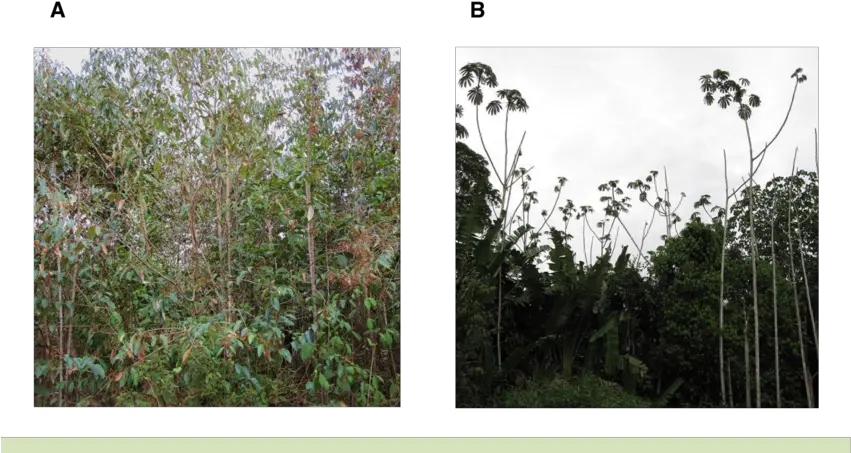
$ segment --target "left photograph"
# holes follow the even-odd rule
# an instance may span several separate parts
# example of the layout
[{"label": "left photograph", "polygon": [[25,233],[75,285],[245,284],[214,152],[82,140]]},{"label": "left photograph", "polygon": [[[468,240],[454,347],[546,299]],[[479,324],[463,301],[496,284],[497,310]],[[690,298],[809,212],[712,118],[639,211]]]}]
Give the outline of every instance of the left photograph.
[{"label": "left photograph", "polygon": [[304,406],[400,406],[400,275],[401,49],[52,48],[34,50],[34,319],[34,403],[35,407]]}]

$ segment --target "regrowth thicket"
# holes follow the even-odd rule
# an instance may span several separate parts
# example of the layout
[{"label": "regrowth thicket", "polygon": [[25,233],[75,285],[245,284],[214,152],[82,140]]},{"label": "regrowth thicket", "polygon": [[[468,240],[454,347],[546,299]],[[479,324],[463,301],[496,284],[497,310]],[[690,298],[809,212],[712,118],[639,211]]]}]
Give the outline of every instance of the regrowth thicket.
[{"label": "regrowth thicket", "polygon": [[35,55],[34,182],[34,267],[35,405],[62,406],[399,405],[400,386],[399,327],[400,193],[400,65],[391,50],[313,49],[248,52],[225,49],[94,49],[78,75],[40,51]]}]

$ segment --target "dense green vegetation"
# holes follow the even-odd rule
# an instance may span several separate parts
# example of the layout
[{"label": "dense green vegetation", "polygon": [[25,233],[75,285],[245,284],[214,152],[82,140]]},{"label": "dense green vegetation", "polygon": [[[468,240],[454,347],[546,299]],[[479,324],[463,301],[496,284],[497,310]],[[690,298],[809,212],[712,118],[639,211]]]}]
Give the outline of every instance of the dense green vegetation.
[{"label": "dense green vegetation", "polygon": [[203,406],[400,405],[400,220],[400,64],[394,51],[375,49],[237,51],[225,49],[94,49],[78,75],[38,50],[35,55],[34,182],[34,263],[35,405],[61,406]]},{"label": "dense green vegetation", "polygon": [[[683,199],[672,201],[666,174],[655,171],[626,184],[614,179],[600,184],[599,210],[564,197],[566,178],[559,178],[554,187],[556,205],[543,208],[540,226],[532,226],[531,214],[537,201],[529,170],[520,163],[522,142],[510,149],[506,133],[505,150],[488,149],[481,133],[470,140],[470,130],[456,121],[456,395],[458,407],[818,407],[818,173],[792,167],[789,176],[777,176],[758,184],[754,176],[774,140],[757,152],[750,150],[751,170],[740,187],[728,187],[723,205],[713,206],[708,194],[700,197],[687,221],[677,213]],[[459,85],[469,89],[466,103],[478,122],[479,114],[504,115],[506,129],[512,116],[531,108],[518,90],[500,89],[495,72],[487,64],[473,63],[461,67]],[[735,110],[751,143],[749,120],[762,101],[747,91],[748,80],[735,81],[726,71],[718,70],[699,79],[705,105]],[[621,218],[642,213],[665,224],[664,243],[655,250],[643,250],[649,230],[630,232]],[[807,80],[801,69],[792,74],[790,112],[798,89]],[[575,248],[567,227],[572,222],[581,222],[584,236]],[[465,105],[456,104],[456,118],[465,115]],[[619,237],[631,248],[616,245]],[[486,100],[493,89],[497,99]],[[591,243],[585,243],[586,226]]]}]

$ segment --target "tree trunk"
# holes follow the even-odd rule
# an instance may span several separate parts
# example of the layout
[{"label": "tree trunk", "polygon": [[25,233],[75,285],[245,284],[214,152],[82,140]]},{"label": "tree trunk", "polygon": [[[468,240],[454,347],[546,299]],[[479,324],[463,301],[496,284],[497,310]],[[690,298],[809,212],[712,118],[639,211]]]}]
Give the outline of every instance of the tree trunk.
[{"label": "tree trunk", "polygon": [[[314,212],[314,207],[312,204],[311,183],[312,173],[311,165],[313,128],[315,119],[315,113],[314,106],[311,104],[308,111],[308,130],[306,142],[306,178],[305,193],[307,209],[307,226],[309,267],[311,290],[311,297],[314,308],[313,312],[313,322],[316,323],[318,319],[316,275],[316,265],[313,222]],[[311,95],[316,94],[312,90]]]},{"label": "tree trunk", "polygon": [[[59,365],[60,380],[58,404],[61,408],[63,405],[63,397],[65,370],[64,361],[64,348],[63,333],[64,329],[62,289],[61,256],[59,245],[57,244],[55,251],[57,262],[57,276],[58,298],[58,316],[59,350],[58,354],[59,358]],[[62,212],[58,208],[57,212]],[[57,217],[61,219],[61,214]]]},{"label": "tree trunk", "polygon": [[671,238],[672,217],[669,188],[666,167],[663,167],[665,182],[665,189],[664,191],[665,197],[666,223],[666,241]]},{"label": "tree trunk", "polygon": [[727,233],[728,192],[729,192],[727,172],[726,150],[724,150],[724,166],[725,188],[725,201],[723,227],[721,258],[721,263],[719,307],[719,365],[721,388],[722,405],[726,406],[725,378],[724,371],[724,280]]},{"label": "tree trunk", "polygon": [[233,305],[232,288],[233,284],[232,277],[232,266],[230,240],[231,220],[231,202],[230,198],[231,188],[229,157],[229,149],[225,146],[225,180],[224,209],[225,213],[224,232],[224,242],[226,250],[227,267],[226,284],[228,311],[227,319],[229,323],[233,322]]},{"label": "tree trunk", "polygon": [[750,365],[749,330],[748,317],[747,308],[744,311],[744,354],[745,364],[746,386],[746,407],[751,409],[751,372]]},{"label": "tree trunk", "polygon": [[[773,312],[774,334],[775,369],[776,391],[776,403],[778,408],[782,407],[780,384],[779,346],[778,324],[777,311],[777,297],[776,274],[775,249],[774,247],[775,239],[774,222],[772,218],[771,231],[771,245],[772,261],[773,295]],[[772,209],[772,216],[774,212]]]},{"label": "tree trunk", "polygon": [[760,363],[759,324],[758,311],[758,288],[756,263],[757,255],[757,248],[755,232],[753,214],[755,208],[754,204],[753,187],[754,169],[753,162],[754,162],[752,145],[748,122],[745,122],[749,145],[749,157],[750,168],[749,177],[749,215],[751,246],[752,277],[753,299],[754,325],[754,349],[755,373],[756,407],[761,408]]},{"label": "tree trunk", "polygon": [[819,353],[818,332],[817,330],[814,312],[812,306],[810,291],[805,263],[805,257],[803,249],[803,242],[799,225],[798,231],[799,249],[801,260],[801,267],[805,285],[807,300],[811,323],[813,331],[814,341],[818,359]]},{"label": "tree trunk", "polygon": [[728,387],[727,385],[728,395],[728,400],[731,408],[734,408],[735,406],[733,394],[733,389],[731,375],[731,363],[729,355],[727,358],[727,379]]},{"label": "tree trunk", "polygon": [[795,273],[793,243],[793,237],[791,231],[791,186],[789,188],[787,211],[788,222],[787,225],[787,236],[789,241],[790,279],[792,283],[796,318],[801,361],[805,387],[808,403],[808,407],[813,408],[812,390],[809,383],[806,356],[806,352],[803,337],[803,329],[798,300],[797,286]]}]

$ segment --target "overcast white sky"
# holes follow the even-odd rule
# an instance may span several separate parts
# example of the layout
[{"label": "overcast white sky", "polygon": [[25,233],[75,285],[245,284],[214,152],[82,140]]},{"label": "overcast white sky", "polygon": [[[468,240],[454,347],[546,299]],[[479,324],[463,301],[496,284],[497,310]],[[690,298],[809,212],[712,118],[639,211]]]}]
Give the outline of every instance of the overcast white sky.
[{"label": "overcast white sky", "polygon": [[[82,69],[84,61],[88,60],[90,48],[53,48],[47,50],[51,58],[61,62],[66,66],[75,74],[79,74]],[[340,83],[338,79],[332,79],[329,83],[329,90],[332,97],[338,97],[337,89]],[[398,63],[400,58],[400,49],[393,49],[390,59]],[[247,48],[242,50],[247,53],[253,53],[256,49],[249,49]]]},{"label": "overcast white sky", "polygon": [[[653,208],[638,202],[638,194],[626,189],[626,182],[647,176],[650,169],[662,170],[667,165],[672,204],[685,192],[686,196],[678,213],[686,222],[694,210],[692,205],[703,194],[711,195],[713,204],[724,205],[724,178],[722,150],[726,148],[731,189],[739,185],[748,171],[748,150],[744,124],[731,107],[726,110],[703,105],[698,77],[719,68],[729,71],[735,79],[742,77],[750,79],[749,93],[759,94],[762,103],[749,122],[756,153],[774,136],[786,113],[794,86],[790,75],[801,66],[809,81],[799,86],[792,113],[779,138],[771,146],[756,179],[761,184],[776,175],[790,174],[795,146],[800,146],[797,167],[815,171],[814,128],[818,127],[818,49],[811,48],[458,48],[456,52],[456,83],[459,69],[466,63],[479,62],[490,65],[497,76],[500,88],[518,89],[529,104],[529,112],[510,115],[508,141],[512,154],[525,129],[527,133],[519,166],[532,167],[532,189],[538,192],[539,204],[533,208],[532,223],[537,226],[542,222],[540,210],[552,208],[556,195],[553,191],[558,175],[568,178],[559,206],[569,197],[577,205],[590,204],[595,210],[592,225],[601,218],[602,206],[598,185],[616,178],[633,201],[633,209],[622,218],[637,241],[644,223],[650,220]],[[485,142],[501,172],[504,149],[504,115],[486,116],[483,106],[496,97],[495,90],[487,90],[480,115]],[[472,148],[482,153],[475,122],[475,110],[466,98],[467,90],[456,85],[456,102],[465,108],[461,121],[472,135],[464,141]],[[666,227],[657,215],[644,250],[655,250]],[[581,256],[581,226],[575,219],[570,226],[574,248]],[[621,231],[617,245],[627,245],[629,238]],[[560,213],[556,212],[549,222],[562,225]]]}]

